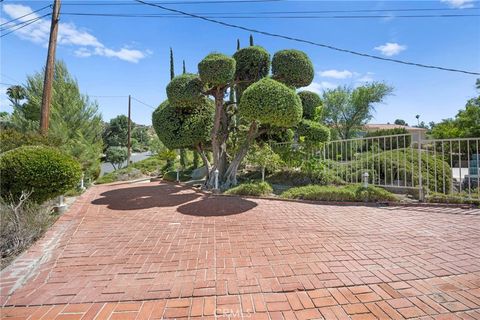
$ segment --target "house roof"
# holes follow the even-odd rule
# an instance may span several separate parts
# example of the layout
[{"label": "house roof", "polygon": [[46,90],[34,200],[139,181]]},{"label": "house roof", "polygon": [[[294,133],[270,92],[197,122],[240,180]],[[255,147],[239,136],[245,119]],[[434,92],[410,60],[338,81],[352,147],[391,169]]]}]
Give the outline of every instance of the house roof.
[{"label": "house roof", "polygon": [[407,126],[402,125],[390,124],[366,124],[364,127],[365,130],[370,131],[380,130],[391,129],[403,128],[407,130],[408,131],[427,131],[427,129],[423,128]]}]

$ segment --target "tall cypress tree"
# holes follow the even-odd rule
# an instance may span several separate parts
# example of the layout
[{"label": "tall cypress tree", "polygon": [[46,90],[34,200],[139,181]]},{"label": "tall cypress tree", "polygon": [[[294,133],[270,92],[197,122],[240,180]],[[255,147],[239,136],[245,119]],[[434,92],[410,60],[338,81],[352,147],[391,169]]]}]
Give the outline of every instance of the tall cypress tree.
[{"label": "tall cypress tree", "polygon": [[170,77],[172,80],[175,76],[174,67],[174,63],[173,50],[170,46]]},{"label": "tall cypress tree", "polygon": [[185,60],[183,60],[183,74],[186,74],[186,71]]},{"label": "tall cypress tree", "polygon": [[240,50],[240,41],[237,37],[237,51]]},{"label": "tall cypress tree", "polygon": [[250,46],[254,46],[254,43],[253,36],[251,33],[249,38]]}]

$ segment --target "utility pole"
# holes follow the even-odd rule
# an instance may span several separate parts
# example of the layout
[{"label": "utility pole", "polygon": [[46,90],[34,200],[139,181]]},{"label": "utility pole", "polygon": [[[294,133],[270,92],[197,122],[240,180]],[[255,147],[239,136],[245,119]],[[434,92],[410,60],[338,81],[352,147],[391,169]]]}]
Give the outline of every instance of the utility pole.
[{"label": "utility pole", "polygon": [[49,111],[51,102],[52,90],[52,85],[54,73],[55,63],[55,55],[57,38],[58,30],[58,26],[60,11],[60,0],[54,0],[53,11],[52,15],[48,50],[43,88],[43,92],[41,109],[40,126],[40,133],[44,135],[48,134],[49,122]]},{"label": "utility pole", "polygon": [[130,164],[131,152],[131,95],[129,95],[128,98],[128,125],[127,144],[127,166],[131,165]]}]

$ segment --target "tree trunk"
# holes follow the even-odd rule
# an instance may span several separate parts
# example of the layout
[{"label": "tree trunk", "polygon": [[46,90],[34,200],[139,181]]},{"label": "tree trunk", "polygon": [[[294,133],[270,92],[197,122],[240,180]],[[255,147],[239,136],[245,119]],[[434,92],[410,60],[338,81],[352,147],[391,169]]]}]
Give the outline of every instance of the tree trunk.
[{"label": "tree trunk", "polygon": [[203,162],[206,169],[206,183],[207,181],[208,183],[210,174],[211,166],[207,156],[206,155],[200,143],[195,147],[197,148],[197,152],[200,156],[201,157]]},{"label": "tree trunk", "polygon": [[251,124],[246,138],[239,150],[230,164],[228,168],[225,173],[224,179],[220,180],[221,188],[223,190],[227,189],[237,184],[237,175],[238,169],[241,163],[246,155],[251,144],[258,135],[258,125],[256,121],[251,123]]}]

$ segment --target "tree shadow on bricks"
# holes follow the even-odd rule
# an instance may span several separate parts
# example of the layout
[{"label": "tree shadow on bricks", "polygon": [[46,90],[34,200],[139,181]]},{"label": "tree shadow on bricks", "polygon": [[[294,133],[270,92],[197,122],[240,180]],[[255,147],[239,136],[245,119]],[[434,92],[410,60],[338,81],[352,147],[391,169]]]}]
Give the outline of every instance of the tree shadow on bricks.
[{"label": "tree shadow on bricks", "polygon": [[[151,186],[142,186],[117,189],[99,194],[103,197],[90,202],[95,205],[107,205],[108,208],[114,210],[138,210],[159,207],[174,207],[194,200],[200,197],[202,195],[192,192],[190,188],[166,184],[161,185]],[[191,191],[187,193],[181,193],[181,191]]]},{"label": "tree shadow on bricks", "polygon": [[216,197],[205,197],[198,201],[187,203],[177,208],[177,211],[183,214],[195,216],[202,216],[206,217],[213,216],[222,216],[233,215],[243,213],[256,207],[257,203],[245,199],[234,197]]}]

